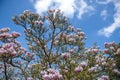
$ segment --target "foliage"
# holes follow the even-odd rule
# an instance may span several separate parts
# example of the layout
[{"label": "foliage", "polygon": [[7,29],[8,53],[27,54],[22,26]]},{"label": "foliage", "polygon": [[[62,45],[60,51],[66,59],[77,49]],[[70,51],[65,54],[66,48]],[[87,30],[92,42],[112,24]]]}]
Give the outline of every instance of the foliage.
[{"label": "foliage", "polygon": [[[9,28],[0,29],[0,39],[1,43],[0,50],[0,59],[1,67],[0,65],[1,73],[1,79],[5,79],[6,80],[10,79],[15,80],[12,78],[20,78],[23,80],[115,80],[119,78],[120,72],[119,73],[120,65],[120,44],[116,44],[113,42],[109,42],[105,43],[105,50],[101,50],[100,48],[95,45],[94,46],[89,48],[85,48],[85,34],[79,28],[75,29],[74,26],[69,23],[68,18],[66,18],[60,10],[50,10],[44,15],[46,16],[41,16],[30,11],[26,10],[19,16],[15,16],[12,18],[14,22],[18,25],[20,25],[24,28],[24,32],[26,36],[25,39],[27,40],[27,44],[30,51],[31,52],[28,52],[24,49],[21,46],[16,40],[16,38],[20,36],[20,34],[16,32],[14,32],[10,34],[8,33],[9,29]],[[13,75],[9,74],[9,72],[15,73]],[[35,63],[30,63],[33,62]]]}]

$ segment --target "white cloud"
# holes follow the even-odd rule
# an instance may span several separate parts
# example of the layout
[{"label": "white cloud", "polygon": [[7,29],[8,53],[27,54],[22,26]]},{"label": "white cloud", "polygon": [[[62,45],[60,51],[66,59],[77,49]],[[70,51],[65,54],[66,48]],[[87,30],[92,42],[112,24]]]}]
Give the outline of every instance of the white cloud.
[{"label": "white cloud", "polygon": [[72,18],[76,12],[77,14],[79,19],[81,19],[83,15],[84,14],[94,10],[94,8],[93,7],[88,5],[84,0],[38,0],[34,3],[34,7],[36,10],[36,12],[41,14],[45,12],[49,9],[57,9],[55,8],[59,9],[64,12],[64,15],[70,18]]},{"label": "white cloud", "polygon": [[52,0],[37,0],[35,3],[34,7],[35,7],[37,13],[41,13],[39,14],[43,13],[43,12],[48,10],[49,6],[52,2]]},{"label": "white cloud", "polygon": [[107,37],[110,37],[113,32],[118,28],[120,28],[120,0],[116,0],[113,2],[115,7],[116,13],[114,15],[114,22],[109,26],[102,29],[98,31],[98,34],[103,35]]},{"label": "white cloud", "polygon": [[106,19],[108,15],[108,14],[107,10],[103,10],[103,12],[102,10],[100,15],[103,17],[103,20],[107,20]]},{"label": "white cloud", "polygon": [[[78,18],[80,18],[81,19],[83,14],[89,12],[89,11],[93,11],[95,9],[91,6],[88,6],[86,2],[84,0],[81,0],[77,1],[76,5],[77,3],[76,8],[79,13],[78,14]],[[79,3],[78,4],[78,2],[79,2]]]},{"label": "white cloud", "polygon": [[107,4],[113,1],[111,0],[97,0],[95,1],[99,4]]},{"label": "white cloud", "polygon": [[[60,2],[57,2],[61,4],[58,6],[58,8],[62,11],[64,11],[64,15],[69,16],[70,17],[71,16],[72,18],[75,11],[74,7],[75,9],[75,5],[74,1],[76,0],[68,0],[70,1],[64,0],[57,0]],[[57,7],[56,7],[56,8],[57,8]]]}]

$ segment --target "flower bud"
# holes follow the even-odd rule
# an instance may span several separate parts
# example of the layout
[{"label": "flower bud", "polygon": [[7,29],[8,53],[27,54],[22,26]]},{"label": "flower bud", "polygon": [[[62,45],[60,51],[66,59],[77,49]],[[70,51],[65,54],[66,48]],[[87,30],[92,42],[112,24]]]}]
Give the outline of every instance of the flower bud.
[{"label": "flower bud", "polygon": [[20,18],[23,20],[25,20],[26,16],[25,18],[25,15],[21,14],[23,15],[20,15]]},{"label": "flower bud", "polygon": [[12,19],[15,23],[16,19],[15,16],[14,18],[13,16]]}]

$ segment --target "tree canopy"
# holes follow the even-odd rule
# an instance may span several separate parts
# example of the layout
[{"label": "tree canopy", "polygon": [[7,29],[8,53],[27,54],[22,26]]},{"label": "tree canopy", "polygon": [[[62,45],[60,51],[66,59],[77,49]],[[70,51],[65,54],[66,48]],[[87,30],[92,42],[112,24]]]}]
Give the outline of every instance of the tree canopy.
[{"label": "tree canopy", "polygon": [[93,45],[93,46],[89,48],[85,48],[85,43],[86,37],[84,32],[79,28],[75,29],[73,25],[69,21],[67,17],[65,17],[63,13],[58,9],[59,10],[49,10],[43,15],[42,16],[36,13],[31,12],[27,10],[23,12],[20,16],[13,16],[12,20],[13,20],[15,24],[22,26],[24,30],[25,38],[27,40],[26,45],[28,46],[29,50],[24,49],[20,43],[16,40],[20,35],[20,33],[16,32],[9,33],[10,28],[4,28],[0,29],[0,69],[1,73],[0,78],[2,80],[114,80],[119,79],[120,75],[120,44],[116,44],[115,42],[107,42],[104,44],[106,49],[102,50],[96,45]]}]

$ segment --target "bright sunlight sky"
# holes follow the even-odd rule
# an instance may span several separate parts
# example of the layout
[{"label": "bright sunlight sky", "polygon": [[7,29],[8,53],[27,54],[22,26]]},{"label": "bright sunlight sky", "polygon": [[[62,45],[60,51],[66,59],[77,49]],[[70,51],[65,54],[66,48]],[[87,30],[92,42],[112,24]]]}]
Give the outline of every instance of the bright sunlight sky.
[{"label": "bright sunlight sky", "polygon": [[15,31],[20,32],[22,36],[18,39],[21,42],[22,46],[26,47],[26,42],[24,38],[23,29],[23,28],[13,23],[12,19],[12,16],[21,14],[25,10],[29,10],[33,12],[38,12],[36,13],[42,14],[48,10],[49,9],[60,9],[65,13],[63,14],[69,18],[71,23],[73,24],[75,28],[80,28],[85,32],[87,39],[85,42],[87,47],[92,46],[95,41],[102,49],[103,47],[105,42],[116,41],[114,42],[119,43],[120,41],[120,0],[0,0],[0,28],[6,27],[10,27],[11,29],[11,31]]}]

